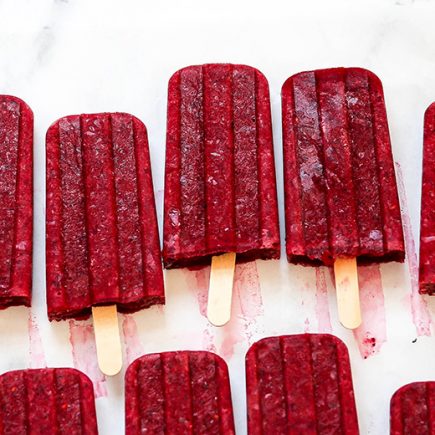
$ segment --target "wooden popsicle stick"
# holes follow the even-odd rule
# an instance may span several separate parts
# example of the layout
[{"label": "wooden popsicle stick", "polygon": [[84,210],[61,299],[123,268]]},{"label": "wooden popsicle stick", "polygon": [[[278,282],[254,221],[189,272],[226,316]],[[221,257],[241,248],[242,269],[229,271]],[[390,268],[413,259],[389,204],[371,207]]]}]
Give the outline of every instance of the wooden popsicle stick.
[{"label": "wooden popsicle stick", "polygon": [[357,265],[356,258],[342,258],[336,260],[334,264],[335,283],[336,287],[339,320],[344,327],[350,329],[356,329],[362,323],[360,304]]},{"label": "wooden popsicle stick", "polygon": [[231,310],[233,283],[234,277],[236,254],[234,253],[227,253],[222,255],[212,257],[210,280],[208,293],[207,316],[208,320],[215,326],[223,326],[231,319]]},{"label": "wooden popsicle stick", "polygon": [[119,373],[122,367],[122,354],[120,336],[118,321],[117,309],[116,305],[112,305],[108,306],[98,306],[92,307],[92,311],[96,344],[98,362],[100,370],[107,376],[113,376]]}]

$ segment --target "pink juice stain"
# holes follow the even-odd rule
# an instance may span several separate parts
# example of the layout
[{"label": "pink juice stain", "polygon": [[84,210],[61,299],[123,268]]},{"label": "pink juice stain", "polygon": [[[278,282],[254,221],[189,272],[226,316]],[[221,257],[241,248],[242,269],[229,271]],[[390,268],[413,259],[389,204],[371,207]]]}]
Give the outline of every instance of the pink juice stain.
[{"label": "pink juice stain", "polygon": [[378,264],[358,267],[358,275],[362,320],[362,324],[352,332],[357,343],[361,356],[365,359],[378,353],[383,345],[387,341],[386,322],[384,298],[380,268]]},{"label": "pink juice stain", "polygon": [[220,349],[220,354],[227,358],[231,358],[234,353],[236,345],[245,341],[250,345],[253,341],[253,337],[258,331],[256,319],[263,314],[263,306],[257,266],[255,261],[248,262],[236,265],[234,280],[231,319],[223,328],[224,336]]},{"label": "pink juice stain", "polygon": [[69,320],[70,337],[70,341],[72,348],[73,363],[75,368],[85,373],[92,381],[94,385],[95,395],[97,398],[107,396],[106,379],[104,375],[99,369],[98,365],[94,332],[92,323],[89,321],[83,321]]},{"label": "pink juice stain", "polygon": [[[203,349],[215,352],[218,351],[220,355],[226,358],[232,358],[237,344],[247,341],[250,345],[253,341],[253,337],[257,330],[256,319],[263,314],[263,307],[257,267],[255,261],[246,263],[236,265],[233,288],[231,320],[227,324],[220,328],[213,327],[209,322],[203,332]],[[194,277],[193,284],[196,295],[200,312],[202,316],[206,317],[207,309],[209,281],[210,277],[210,267],[206,267],[198,270],[189,271]],[[223,337],[218,350],[216,343],[216,337],[219,333]]]},{"label": "pink juice stain", "polygon": [[325,269],[322,267],[317,267],[316,270],[316,315],[318,323],[318,328],[319,332],[324,333],[332,333],[332,329],[330,317],[328,294],[327,286]]},{"label": "pink juice stain", "polygon": [[31,310],[29,309],[28,327],[29,339],[29,348],[30,364],[30,368],[43,368],[47,367],[46,359],[41,337],[38,325],[35,316],[33,316]]},{"label": "pink juice stain", "polygon": [[142,344],[139,338],[137,326],[134,316],[130,314],[123,315],[122,329],[125,347],[125,351],[126,365],[130,365],[133,361],[144,354],[144,349]]},{"label": "pink juice stain", "polygon": [[[208,293],[210,274],[210,266],[199,269],[188,271],[187,279],[189,283],[189,285],[195,293],[197,298],[199,310],[202,316],[206,317],[207,309]],[[212,329],[212,325],[207,324],[202,333],[202,349],[212,352],[216,352],[215,337]]]},{"label": "pink juice stain", "polygon": [[402,218],[407,259],[411,282],[411,291],[410,300],[413,323],[419,336],[431,336],[431,318],[425,299],[419,294],[418,273],[418,263],[416,250],[409,213],[405,188],[403,179],[403,175],[400,164],[396,162],[396,167],[398,186],[398,190],[401,204]]}]

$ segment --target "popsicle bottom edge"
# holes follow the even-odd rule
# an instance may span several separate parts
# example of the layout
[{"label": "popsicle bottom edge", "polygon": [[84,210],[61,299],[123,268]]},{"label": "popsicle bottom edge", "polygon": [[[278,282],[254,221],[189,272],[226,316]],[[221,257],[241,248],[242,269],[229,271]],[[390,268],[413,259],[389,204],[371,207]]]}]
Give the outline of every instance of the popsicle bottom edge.
[{"label": "popsicle bottom edge", "polygon": [[86,320],[92,313],[92,306],[98,306],[117,305],[117,309],[119,313],[130,314],[150,307],[154,305],[165,305],[165,296],[153,296],[145,299],[145,300],[138,302],[134,302],[126,304],[110,301],[106,301],[103,303],[99,303],[76,309],[48,310],[48,317],[50,321],[60,321],[69,319]]},{"label": "popsicle bottom edge", "polygon": [[[405,250],[398,250],[378,255],[368,255],[366,254],[357,256],[357,261],[358,265],[368,265],[376,263],[381,263],[394,262],[403,263],[405,259]],[[326,255],[321,258],[317,258],[304,254],[294,254],[290,252],[287,252],[287,259],[289,263],[297,265],[308,266],[333,266],[335,260],[331,255]],[[351,255],[347,258],[353,258]],[[346,256],[342,257],[346,259]]]},{"label": "popsicle bottom edge", "polygon": [[194,269],[209,265],[211,264],[211,260],[213,256],[221,255],[230,252],[236,252],[237,256],[237,263],[243,263],[256,260],[263,260],[280,259],[280,246],[278,245],[270,248],[260,248],[248,250],[240,250],[234,249],[209,251],[199,254],[187,255],[189,254],[172,255],[170,256],[164,253],[164,268],[169,269],[182,268],[186,267]]}]

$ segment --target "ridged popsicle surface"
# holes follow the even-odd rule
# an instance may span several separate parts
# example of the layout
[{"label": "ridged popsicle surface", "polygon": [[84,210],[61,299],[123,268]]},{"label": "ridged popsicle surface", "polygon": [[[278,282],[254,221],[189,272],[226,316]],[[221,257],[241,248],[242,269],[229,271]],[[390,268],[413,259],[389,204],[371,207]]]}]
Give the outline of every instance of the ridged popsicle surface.
[{"label": "ridged popsicle surface", "polygon": [[0,430],[2,434],[9,435],[23,434],[68,435],[98,435],[93,388],[92,383],[88,377],[75,369],[65,368],[55,369],[35,369],[11,371],[0,376]]},{"label": "ridged popsicle surface", "polygon": [[277,203],[269,92],[267,80],[258,70],[244,65],[219,64],[186,67],[175,73],[169,81],[168,98],[163,259],[166,267],[180,267],[208,263],[213,255],[236,251],[240,260],[279,258],[280,250]]},{"label": "ridged popsicle surface", "polygon": [[0,95],[0,248],[0,310],[14,305],[20,305],[31,306],[32,271],[33,183],[33,114],[30,108],[21,100],[12,96]]},{"label": "ridged popsicle surface", "polygon": [[299,73],[289,78],[282,87],[282,105],[287,258],[291,263],[332,265],[335,259],[357,257],[363,262],[404,261],[404,242],[399,202],[382,86],[380,81],[372,72],[359,68],[336,68]]},{"label": "ridged popsicle surface", "polygon": [[164,303],[163,279],[146,129],[142,122],[128,114],[120,113],[69,116],[56,121],[47,132],[47,295],[49,319],[57,319],[87,317],[93,305],[116,304],[120,312],[133,312],[152,305]]},{"label": "ridged popsicle surface", "polygon": [[404,386],[397,390],[391,399],[390,418],[390,435],[435,435],[435,382],[415,382]]},{"label": "ridged popsicle surface", "polygon": [[423,167],[422,184],[421,209],[420,245],[419,287],[421,293],[435,294],[435,102],[426,110],[424,121]]},{"label": "ridged popsicle surface", "polygon": [[265,338],[255,343],[249,350],[246,357],[246,372],[248,423],[248,433],[252,435],[283,434],[326,435],[338,434],[345,435],[355,435],[359,432],[348,352],[343,342],[336,337],[326,334],[302,334],[295,335]]},{"label": "ridged popsicle surface", "polygon": [[181,434],[226,435],[235,434],[230,388],[227,365],[221,358],[212,353],[204,351],[179,351],[145,355],[132,363],[127,370],[125,382],[126,387],[126,435],[134,435],[143,433],[156,434]]}]

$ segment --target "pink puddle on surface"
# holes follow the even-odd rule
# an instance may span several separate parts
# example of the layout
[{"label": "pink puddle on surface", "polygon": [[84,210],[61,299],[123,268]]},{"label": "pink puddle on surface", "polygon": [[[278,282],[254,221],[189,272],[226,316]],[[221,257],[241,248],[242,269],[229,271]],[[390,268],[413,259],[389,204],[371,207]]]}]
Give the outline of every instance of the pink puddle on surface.
[{"label": "pink puddle on surface", "polygon": [[[197,270],[187,271],[186,279],[190,286],[195,291],[198,303],[200,314],[205,317],[206,317],[207,308],[208,292],[210,273],[210,267],[205,267]],[[212,352],[216,352],[215,338],[212,330],[213,326],[208,323],[202,334],[202,343],[203,349]]]},{"label": "pink puddle on surface", "polygon": [[144,351],[143,346],[139,338],[138,334],[137,325],[134,318],[132,314],[127,314],[123,316],[122,328],[124,340],[126,355],[125,357],[127,366],[133,362],[137,358],[142,355],[143,355]]},{"label": "pink puddle on surface", "polygon": [[72,353],[74,365],[75,368],[85,373],[92,381],[94,385],[95,394],[96,398],[100,397],[107,396],[106,379],[102,372],[98,368],[95,340],[93,326],[90,321],[83,321],[69,320],[70,337],[70,341],[72,348]]},{"label": "pink puddle on surface", "polygon": [[362,324],[357,329],[353,331],[361,356],[365,359],[378,353],[383,345],[387,340],[386,326],[385,307],[380,266],[377,264],[366,266],[358,266],[358,275],[362,320]]},{"label": "pink puddle on surface", "polygon": [[332,333],[332,328],[330,318],[328,295],[326,279],[326,275],[325,271],[323,267],[316,267],[316,315],[318,322],[318,328],[319,332],[324,333]]},{"label": "pink puddle on surface", "polygon": [[[216,352],[216,333],[222,333],[223,339],[219,347],[219,354],[226,358],[230,358],[234,353],[235,346],[245,340],[249,343],[252,343],[252,338],[255,333],[257,328],[256,321],[257,317],[263,314],[263,308],[257,268],[255,261],[236,265],[233,290],[232,309],[231,320],[224,326],[218,330],[209,323],[203,332],[203,349]],[[206,267],[199,270],[189,271],[195,277],[193,285],[195,290],[201,315],[206,317],[210,274],[210,267]]]},{"label": "pink puddle on surface", "polygon": [[29,350],[30,364],[30,368],[43,368],[47,367],[45,355],[43,346],[38,326],[36,321],[36,317],[32,315],[30,308],[29,311],[28,323],[29,343]]},{"label": "pink puddle on surface", "polygon": [[419,294],[418,273],[418,263],[416,250],[408,208],[405,188],[400,164],[396,162],[396,169],[399,195],[401,204],[403,226],[407,259],[411,282],[411,293],[410,297],[412,316],[413,322],[416,328],[418,336],[431,336],[431,318],[425,299]]},{"label": "pink puddle on surface", "polygon": [[220,354],[226,358],[232,358],[236,345],[246,340],[248,344],[252,344],[252,339],[256,331],[256,321],[257,317],[263,314],[263,307],[256,261],[245,263],[237,264],[235,271],[233,290],[232,308],[231,319],[222,329],[224,333],[224,337],[220,349]]}]

